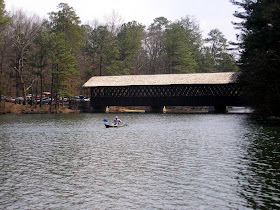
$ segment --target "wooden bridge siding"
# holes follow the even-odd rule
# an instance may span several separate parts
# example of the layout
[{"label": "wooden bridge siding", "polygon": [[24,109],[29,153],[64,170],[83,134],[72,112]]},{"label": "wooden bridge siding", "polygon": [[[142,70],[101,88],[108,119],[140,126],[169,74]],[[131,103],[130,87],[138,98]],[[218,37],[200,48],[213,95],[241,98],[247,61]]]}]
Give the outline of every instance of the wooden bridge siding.
[{"label": "wooden bridge siding", "polygon": [[187,97],[183,97],[161,98],[141,98],[143,99],[130,97],[131,98],[112,98],[108,97],[100,98],[95,98],[91,100],[92,104],[92,106],[98,106],[96,107],[103,106],[241,106],[245,104],[241,103],[239,98],[237,97],[229,97],[223,96],[225,97],[203,96],[198,96],[192,97],[188,96]]},{"label": "wooden bridge siding", "polygon": [[238,106],[242,105],[240,98],[241,88],[236,84],[215,84],[211,85],[179,85],[157,86],[135,86],[113,87],[95,87],[91,88],[91,107],[114,106],[217,106],[221,105],[226,106]]}]

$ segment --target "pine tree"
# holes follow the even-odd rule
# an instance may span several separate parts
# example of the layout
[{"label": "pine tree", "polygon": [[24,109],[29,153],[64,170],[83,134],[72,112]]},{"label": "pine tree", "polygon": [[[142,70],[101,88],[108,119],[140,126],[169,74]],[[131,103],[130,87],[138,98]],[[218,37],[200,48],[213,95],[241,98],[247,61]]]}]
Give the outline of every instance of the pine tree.
[{"label": "pine tree", "polygon": [[90,57],[91,57],[93,65],[94,65],[94,69],[98,69],[99,75],[101,76],[105,74],[113,75],[117,75],[119,72],[119,58],[120,56],[118,42],[111,32],[108,31],[107,27],[103,26],[100,26],[96,29],[92,30],[90,34],[89,35],[88,41],[86,44],[86,50]]},{"label": "pine tree", "polygon": [[210,45],[209,49],[215,64],[214,64],[216,73],[217,72],[230,72],[237,71],[238,69],[234,59],[233,55],[229,54],[227,49],[228,47],[227,40],[224,36],[221,31],[217,29],[214,29],[209,32],[208,37],[205,41]]},{"label": "pine tree", "polygon": [[172,73],[190,73],[194,72],[197,67],[197,63],[195,61],[191,51],[190,40],[190,39],[189,35],[181,25],[177,23],[167,26],[165,33],[164,42],[165,51],[167,55],[168,59],[169,67],[169,72]]},{"label": "pine tree", "polygon": [[[4,0],[0,0],[0,47],[2,44],[2,34],[6,26],[10,19],[6,14],[5,7],[5,5]],[[2,61],[3,55],[1,55],[0,64],[0,100],[1,102],[1,97],[2,93],[5,88],[6,87],[2,84],[3,74],[3,65],[4,65]]]},{"label": "pine tree", "polygon": [[122,25],[119,33],[118,34],[118,39],[120,50],[120,59],[121,63],[120,63],[121,74],[129,74],[134,68],[134,63],[139,51],[141,50],[141,41],[143,37],[143,34],[144,26],[140,24],[135,21],[131,22],[129,22]]},{"label": "pine tree", "polygon": [[71,89],[78,78],[78,74],[75,68],[76,61],[75,56],[77,52],[82,46],[83,33],[83,29],[80,25],[81,22],[79,17],[76,14],[75,10],[66,3],[60,3],[58,6],[59,12],[52,12],[49,14],[51,34],[51,54],[52,76],[52,97],[55,96],[56,101],[58,97],[62,97],[71,96]]},{"label": "pine tree", "polygon": [[57,12],[51,12],[49,15],[50,23],[52,31],[53,32],[59,32],[63,34],[64,35],[64,39],[68,41],[70,45],[71,50],[74,51],[78,49],[82,46],[81,42],[83,38],[83,28],[80,26],[81,22],[74,9],[71,7],[66,3],[60,3],[58,6],[59,11]]},{"label": "pine tree", "polygon": [[236,12],[235,16],[242,19],[242,22],[236,25],[242,29],[241,40],[241,44],[242,52],[240,62],[241,73],[240,80],[246,88],[245,89],[245,96],[249,103],[260,113],[267,115],[271,115],[280,116],[280,72],[279,68],[280,64],[280,4],[278,0],[245,0],[241,1],[231,1],[236,5],[243,7],[244,12]]},{"label": "pine tree", "polygon": [[[72,76],[76,74],[75,67],[76,60],[75,59],[70,50],[70,46],[69,42],[65,41],[65,37],[64,34],[60,33],[53,33],[51,34],[50,45],[50,63],[52,67],[52,83],[51,85],[52,98],[53,100],[53,96],[56,101],[56,105],[58,105],[57,101],[59,97],[70,97],[72,96],[71,91],[71,80]],[[51,103],[51,107],[52,109],[52,105]],[[58,106],[55,107],[58,108]]]},{"label": "pine tree", "polygon": [[44,88],[44,78],[46,74],[45,70],[48,64],[49,64],[49,60],[50,42],[50,38],[49,33],[42,31],[34,38],[33,43],[33,48],[31,54],[29,55],[28,62],[29,65],[34,68],[34,72],[40,79],[40,97],[41,95],[40,102],[40,108],[42,105],[42,99]]},{"label": "pine tree", "polygon": [[195,72],[211,72],[212,70],[206,68],[209,68],[209,63],[208,58],[208,54],[203,54],[205,53],[204,49],[203,44],[202,34],[200,29],[199,24],[196,19],[192,17],[187,16],[183,18],[181,18],[181,19],[178,23],[183,27],[188,35],[189,39],[189,44],[191,51],[191,53],[194,59],[197,64],[196,67]]},{"label": "pine tree", "polygon": [[[0,0],[0,38],[1,40],[1,36],[4,28],[6,26],[10,19],[11,18],[7,16],[5,9],[5,5],[4,0]],[[0,43],[1,45],[1,41]]]}]

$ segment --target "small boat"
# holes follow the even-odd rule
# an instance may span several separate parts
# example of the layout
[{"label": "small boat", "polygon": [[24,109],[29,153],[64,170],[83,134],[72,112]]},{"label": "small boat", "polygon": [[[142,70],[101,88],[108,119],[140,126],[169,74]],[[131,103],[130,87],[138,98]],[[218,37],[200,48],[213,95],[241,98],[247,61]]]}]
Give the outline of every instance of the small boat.
[{"label": "small boat", "polygon": [[113,124],[104,124],[106,128],[115,127],[113,128],[123,127],[123,124],[115,124],[117,125]]},{"label": "small boat", "polygon": [[121,122],[120,122],[116,124],[113,123],[109,124],[109,121],[105,119],[104,120],[105,124],[104,124],[106,128],[115,127],[113,128],[122,127],[126,124],[124,124]]}]

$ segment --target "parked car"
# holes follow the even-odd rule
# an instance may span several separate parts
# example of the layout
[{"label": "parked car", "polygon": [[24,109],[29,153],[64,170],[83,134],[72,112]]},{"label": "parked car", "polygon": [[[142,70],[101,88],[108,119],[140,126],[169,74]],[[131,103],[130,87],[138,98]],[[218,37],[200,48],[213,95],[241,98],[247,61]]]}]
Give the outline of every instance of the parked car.
[{"label": "parked car", "polygon": [[81,96],[75,96],[71,99],[75,101],[80,101],[84,99],[84,96],[80,95]]},{"label": "parked car", "polygon": [[37,96],[33,96],[32,101],[33,99],[33,102],[38,104],[38,102],[39,104],[41,99],[40,96],[35,97]]},{"label": "parked car", "polygon": [[28,101],[32,100],[32,95],[28,95],[27,97],[26,95],[26,100]]},{"label": "parked car", "polygon": [[6,96],[2,95],[1,96],[1,100],[6,100]]},{"label": "parked car", "polygon": [[10,98],[6,98],[6,101],[9,102],[15,102],[15,98],[17,97],[12,97]]},{"label": "parked car", "polygon": [[15,103],[22,104],[24,102],[24,98],[22,97],[15,97]]},{"label": "parked car", "polygon": [[45,97],[42,99],[42,103],[47,104],[49,104],[51,102],[51,98]]},{"label": "parked car", "polygon": [[69,99],[70,98],[66,97],[64,98],[63,99],[64,103],[65,102],[69,101]]}]

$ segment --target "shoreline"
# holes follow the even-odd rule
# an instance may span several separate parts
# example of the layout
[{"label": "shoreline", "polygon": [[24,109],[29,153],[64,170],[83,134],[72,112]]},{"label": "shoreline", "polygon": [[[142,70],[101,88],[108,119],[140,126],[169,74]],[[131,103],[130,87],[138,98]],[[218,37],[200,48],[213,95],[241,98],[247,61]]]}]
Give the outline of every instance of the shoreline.
[{"label": "shoreline", "polygon": [[[59,109],[56,111],[54,107],[52,112],[49,111],[50,105],[42,105],[42,107],[41,108],[39,104],[35,107],[28,104],[29,105],[16,104],[12,102],[1,102],[0,107],[0,114],[59,114],[80,113],[84,113],[77,109],[70,109],[65,106],[60,105]],[[128,107],[110,106],[106,111],[106,113],[145,113],[145,106]],[[182,113],[191,112],[189,113],[196,112],[207,112],[208,108],[209,107],[189,107],[185,106],[187,107],[169,107],[165,108],[163,113]]]},{"label": "shoreline", "polygon": [[60,105],[59,109],[56,111],[54,107],[52,112],[49,111],[50,105],[42,105],[42,107],[41,108],[39,104],[35,107],[28,104],[29,105],[26,105],[16,104],[12,102],[1,102],[0,107],[0,114],[53,114],[60,113],[64,114],[73,113],[78,113],[81,111],[77,110],[70,109],[65,106]]},{"label": "shoreline", "polygon": [[[49,109],[50,105],[43,104],[41,108],[39,104],[35,107],[28,104],[29,105],[16,104],[12,102],[1,102],[0,105],[0,114],[58,114],[81,113],[87,113],[77,109],[69,109],[65,104],[64,106],[60,105],[59,110],[55,110],[54,104],[53,106],[53,110],[51,113]],[[168,106],[164,108],[163,113],[186,113],[190,114],[199,113],[209,113],[208,111],[208,107],[204,106],[202,107],[182,106],[184,107]],[[125,107],[114,106],[110,106],[106,111],[105,113],[145,113],[145,106]],[[253,112],[234,112],[233,109],[229,109],[229,110],[228,114],[250,114]]]},{"label": "shoreline", "polygon": [[[53,104],[53,111],[51,112],[49,111],[50,105],[42,105],[41,108],[39,104],[36,107],[29,105],[16,104],[12,102],[0,102],[0,115],[13,114],[61,114],[82,113],[86,113],[88,112],[83,112],[77,109],[69,109],[65,104],[64,106],[60,105],[59,109],[56,111]],[[208,107],[193,107],[186,106],[182,107],[166,107],[163,113],[166,114],[213,114],[208,112]],[[145,113],[145,106],[128,107],[124,107],[112,106],[103,114],[110,113]],[[249,112],[234,112],[232,108],[225,114],[247,114],[251,115],[252,119],[255,119],[255,121],[269,122],[276,123],[280,123],[280,117],[271,116],[265,117],[256,115],[253,111]]]}]

